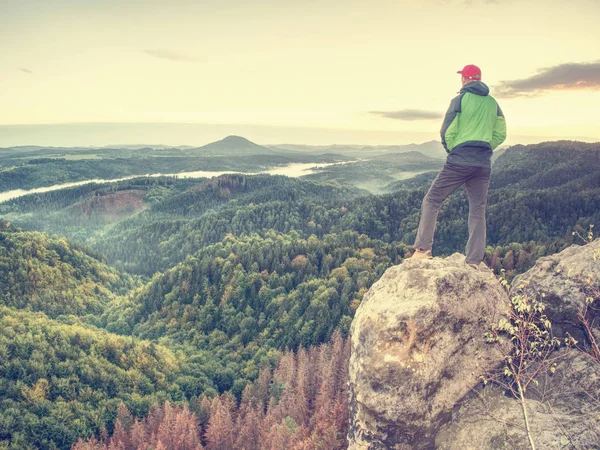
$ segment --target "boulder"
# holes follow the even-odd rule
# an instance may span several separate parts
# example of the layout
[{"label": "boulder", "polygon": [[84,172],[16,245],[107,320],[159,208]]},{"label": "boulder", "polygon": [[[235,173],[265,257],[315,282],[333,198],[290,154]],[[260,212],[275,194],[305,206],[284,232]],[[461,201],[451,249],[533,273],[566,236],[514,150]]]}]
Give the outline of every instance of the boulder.
[{"label": "boulder", "polygon": [[496,346],[486,344],[484,335],[507,311],[509,301],[506,293],[491,271],[477,271],[467,265],[463,255],[457,253],[445,259],[435,258],[428,260],[405,260],[402,264],[389,268],[365,295],[351,325],[350,392],[350,424],[348,436],[350,450],[365,449],[434,449],[436,433],[450,418],[455,405],[480,382],[479,376],[501,365],[502,358]]},{"label": "boulder", "polygon": [[[511,296],[523,292],[537,297],[546,307],[545,313],[552,323],[553,332],[556,337],[563,338],[569,333],[579,341],[584,341],[586,337],[579,318],[579,313],[586,308],[586,297],[593,296],[593,289],[600,290],[600,238],[584,246],[574,245],[556,254],[540,258],[531,269],[513,280],[510,292]],[[591,321],[599,322],[600,316],[600,308],[590,308],[588,312]]]},{"label": "boulder", "polygon": [[[537,449],[600,449],[600,364],[576,349],[564,349],[559,352],[560,357],[555,374],[544,374],[539,377],[540,385],[536,388],[529,387],[525,403],[528,413],[533,441]],[[451,420],[441,428],[436,437],[435,448],[439,450],[480,450],[529,449],[530,445],[526,433],[522,409],[520,401],[506,394],[494,384],[488,384],[484,389],[467,397],[453,412]]]}]

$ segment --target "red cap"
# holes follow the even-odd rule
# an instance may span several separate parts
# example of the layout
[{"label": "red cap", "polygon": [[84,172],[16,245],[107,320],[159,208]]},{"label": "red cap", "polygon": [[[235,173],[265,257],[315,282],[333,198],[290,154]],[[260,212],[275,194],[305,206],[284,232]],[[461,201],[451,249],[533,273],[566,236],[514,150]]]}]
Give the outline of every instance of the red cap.
[{"label": "red cap", "polygon": [[481,71],[479,67],[475,65],[467,65],[461,70],[456,72],[464,76],[465,78],[473,80],[480,80],[481,78]]}]

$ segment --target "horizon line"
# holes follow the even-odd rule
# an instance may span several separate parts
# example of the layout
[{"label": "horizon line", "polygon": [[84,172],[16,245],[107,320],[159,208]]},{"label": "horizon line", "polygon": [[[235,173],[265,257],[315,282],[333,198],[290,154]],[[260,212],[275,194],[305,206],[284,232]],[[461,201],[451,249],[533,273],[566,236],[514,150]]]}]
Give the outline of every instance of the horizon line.
[{"label": "horizon line", "polygon": [[[280,125],[248,123],[175,122],[154,121],[146,122],[122,122],[96,121],[94,122],[56,122],[0,124],[0,129],[39,128],[48,128],[53,127],[62,128],[66,127],[105,126],[158,126],[156,125],[191,127],[238,127],[275,130],[286,130],[295,131],[308,130],[336,132],[380,134],[387,139],[392,138],[395,143],[380,143],[374,144],[368,143],[370,139],[365,136],[349,142],[325,140],[328,138],[322,137],[323,141],[316,143],[314,137],[304,140],[275,137],[271,139],[247,139],[253,142],[266,142],[259,145],[300,145],[316,147],[323,146],[361,146],[419,145],[430,142],[438,142],[437,131],[415,131],[325,127],[301,125]],[[180,143],[176,144],[148,144],[143,143],[121,144],[83,144],[59,145],[30,143],[30,144],[3,145],[3,148],[14,147],[41,146],[62,148],[83,147],[99,148],[113,145],[124,146],[163,146],[174,147],[183,146],[200,147],[212,142],[217,142],[225,137],[233,135],[244,137],[253,133],[247,130],[241,131],[225,132],[221,138],[208,141],[203,144]],[[580,136],[550,136],[535,134],[518,133],[509,136],[509,146],[521,144],[525,146],[534,142],[524,143],[520,141],[538,141],[535,143],[558,141],[575,141],[591,143],[600,143],[600,137]],[[400,135],[413,135],[404,141],[410,141],[402,144],[396,142],[403,140]],[[416,137],[421,135],[421,139]]]}]

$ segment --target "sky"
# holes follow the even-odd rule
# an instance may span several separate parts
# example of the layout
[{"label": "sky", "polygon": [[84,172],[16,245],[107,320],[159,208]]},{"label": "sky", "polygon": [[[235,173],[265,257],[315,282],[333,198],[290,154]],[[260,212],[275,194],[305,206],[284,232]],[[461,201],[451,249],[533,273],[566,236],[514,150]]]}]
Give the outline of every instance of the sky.
[{"label": "sky", "polygon": [[16,145],[204,144],[235,133],[262,144],[403,144],[438,139],[442,116],[461,85],[457,70],[468,64],[477,64],[506,117],[510,144],[562,139],[600,141],[600,15],[600,0],[305,0],[301,1],[263,0],[0,0],[0,147]]}]

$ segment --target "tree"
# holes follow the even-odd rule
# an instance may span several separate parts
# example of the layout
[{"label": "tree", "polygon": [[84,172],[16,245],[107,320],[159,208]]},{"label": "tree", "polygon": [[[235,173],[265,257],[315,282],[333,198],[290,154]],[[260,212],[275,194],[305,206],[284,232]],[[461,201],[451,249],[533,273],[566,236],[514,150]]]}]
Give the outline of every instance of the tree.
[{"label": "tree", "polygon": [[[484,378],[484,382],[491,381],[498,384],[509,392],[520,401],[527,435],[532,450],[536,449],[530,425],[525,396],[528,388],[531,383],[537,384],[536,377],[541,374],[555,371],[556,363],[562,356],[552,353],[561,345],[560,341],[551,335],[551,323],[543,313],[545,306],[534,297],[528,295],[525,286],[520,286],[521,293],[511,297],[511,306],[508,318],[501,318],[498,324],[493,324],[490,332],[485,336],[488,342],[495,343],[503,358],[504,365],[502,373],[496,373]],[[572,338],[566,338],[564,344],[568,346],[574,343]],[[501,284],[506,287],[507,283],[505,279],[501,279]]]},{"label": "tree", "polygon": [[235,442],[233,424],[230,411],[227,405],[219,398],[215,397],[211,411],[211,415],[205,435],[207,446],[206,445],[207,450],[229,450],[233,447]]}]

